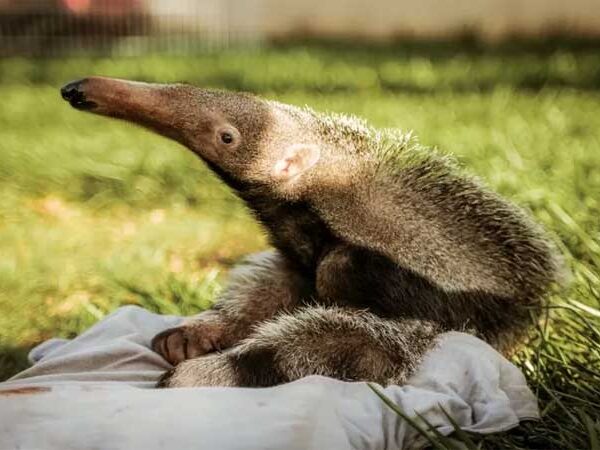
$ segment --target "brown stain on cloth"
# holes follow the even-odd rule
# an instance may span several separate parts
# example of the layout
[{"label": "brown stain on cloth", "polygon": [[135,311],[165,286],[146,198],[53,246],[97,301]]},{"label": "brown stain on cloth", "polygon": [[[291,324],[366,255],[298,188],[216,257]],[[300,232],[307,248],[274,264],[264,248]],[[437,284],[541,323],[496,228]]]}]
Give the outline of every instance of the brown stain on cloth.
[{"label": "brown stain on cloth", "polygon": [[20,387],[22,388],[8,389],[4,390],[0,389],[0,397],[4,396],[25,395],[38,394],[51,391],[51,388],[47,387]]}]

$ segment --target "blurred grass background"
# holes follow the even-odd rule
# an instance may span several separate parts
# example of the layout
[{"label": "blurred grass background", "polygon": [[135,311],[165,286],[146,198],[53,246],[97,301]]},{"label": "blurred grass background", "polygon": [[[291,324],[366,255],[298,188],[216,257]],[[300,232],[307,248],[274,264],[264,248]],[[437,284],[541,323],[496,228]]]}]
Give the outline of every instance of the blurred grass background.
[{"label": "blurred grass background", "polygon": [[196,159],[176,144],[138,128],[74,111],[60,99],[58,88],[67,81],[87,75],[101,75],[159,82],[185,81],[203,86],[250,91],[283,102],[363,116],[376,126],[413,129],[423,143],[451,152],[495,189],[530,210],[552,232],[572,271],[572,285],[551,299],[552,318],[538,329],[530,346],[515,357],[539,396],[545,421],[505,440],[484,443],[492,448],[598,448],[600,401],[600,49],[596,43],[558,41],[539,43],[514,42],[488,49],[473,43],[408,43],[393,45],[343,45],[329,42],[276,45],[261,49],[229,50],[197,56],[149,56],[119,59],[84,57],[37,60],[13,58],[0,60],[0,362],[0,381],[26,366],[26,353],[32,346],[52,336],[72,337],[120,305],[138,304],[163,313],[191,314],[206,307],[219,289],[226,270],[244,254],[266,247],[263,233],[240,204]]}]

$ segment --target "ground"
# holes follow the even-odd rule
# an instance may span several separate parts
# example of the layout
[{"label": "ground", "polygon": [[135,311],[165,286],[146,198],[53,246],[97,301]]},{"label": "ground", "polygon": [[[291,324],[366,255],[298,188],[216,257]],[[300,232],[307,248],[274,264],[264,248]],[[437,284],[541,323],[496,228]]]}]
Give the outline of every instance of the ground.
[{"label": "ground", "polygon": [[262,49],[231,50],[196,56],[149,56],[119,59],[80,57],[44,60],[0,59],[0,370],[0,381],[26,366],[26,351],[50,336],[74,336],[121,304],[137,304],[159,312],[190,314],[209,305],[229,267],[243,255],[266,247],[264,235],[241,204],[193,157],[176,144],[132,126],[76,112],[61,100],[57,89],[66,81],[90,74],[156,81],[188,81],[199,85],[246,90],[289,103],[365,116],[373,125],[413,130],[422,143],[456,154],[460,161],[495,189],[531,211],[551,231],[570,269],[570,285],[549,298],[548,318],[535,330],[530,345],[514,357],[540,399],[543,421],[506,436],[493,437],[479,444],[485,448],[599,448],[600,380],[600,58],[599,45],[558,41],[539,44],[514,43],[489,50],[468,42],[457,44],[402,44],[391,46],[340,45],[331,43],[283,45]]}]

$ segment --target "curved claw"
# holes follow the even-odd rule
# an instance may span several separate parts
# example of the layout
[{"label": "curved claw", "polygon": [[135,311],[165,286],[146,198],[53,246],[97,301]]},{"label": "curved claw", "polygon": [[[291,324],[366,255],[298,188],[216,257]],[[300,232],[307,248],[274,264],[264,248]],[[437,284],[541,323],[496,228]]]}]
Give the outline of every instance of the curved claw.
[{"label": "curved claw", "polygon": [[182,361],[188,359],[188,339],[181,327],[177,327],[168,329],[160,333],[153,338],[151,343],[151,347],[154,351],[162,356],[166,360],[173,365],[176,365]]},{"label": "curved claw", "polygon": [[176,365],[186,360],[198,357],[221,349],[226,337],[223,326],[219,323],[204,321],[168,329],[160,333],[154,337],[151,343],[151,348],[171,364]]}]

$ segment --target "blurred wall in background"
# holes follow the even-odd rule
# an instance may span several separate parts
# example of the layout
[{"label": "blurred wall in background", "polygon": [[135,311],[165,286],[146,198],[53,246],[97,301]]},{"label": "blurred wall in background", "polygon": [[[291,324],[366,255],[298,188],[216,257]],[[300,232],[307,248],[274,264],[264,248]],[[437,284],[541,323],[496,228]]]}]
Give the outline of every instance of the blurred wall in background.
[{"label": "blurred wall in background", "polygon": [[0,0],[0,54],[47,54],[94,49],[101,52],[137,53],[149,50],[188,51],[237,44],[250,44],[276,38],[305,37],[347,37],[380,40],[404,38],[423,39],[440,39],[468,34],[486,41],[496,41],[511,37],[542,37],[549,34],[568,36],[600,37],[600,0],[327,0],[41,0]]},{"label": "blurred wall in background", "polygon": [[263,11],[261,26],[268,35],[283,35],[293,32],[304,31],[314,35],[351,35],[380,39],[403,37],[428,38],[444,38],[468,32],[487,40],[499,40],[503,38],[517,36],[538,36],[550,33],[557,33],[584,36],[600,36],[600,0],[368,0],[304,0],[300,1],[262,0]]}]

